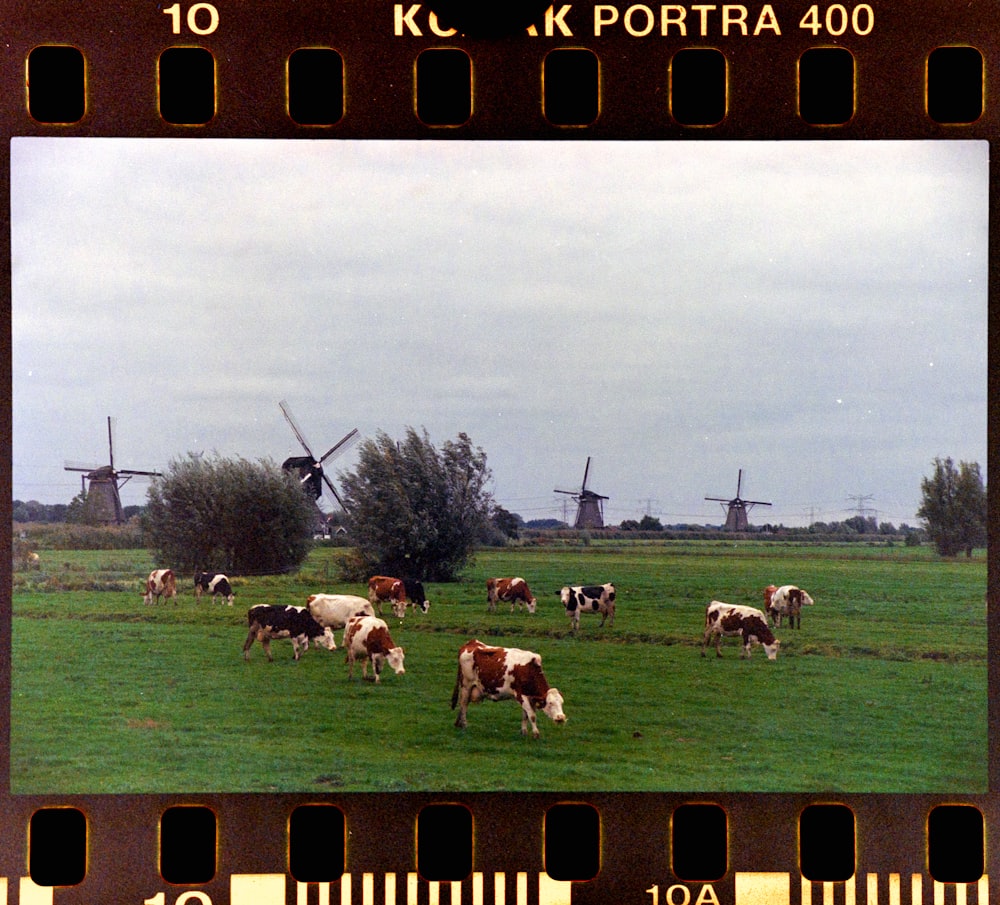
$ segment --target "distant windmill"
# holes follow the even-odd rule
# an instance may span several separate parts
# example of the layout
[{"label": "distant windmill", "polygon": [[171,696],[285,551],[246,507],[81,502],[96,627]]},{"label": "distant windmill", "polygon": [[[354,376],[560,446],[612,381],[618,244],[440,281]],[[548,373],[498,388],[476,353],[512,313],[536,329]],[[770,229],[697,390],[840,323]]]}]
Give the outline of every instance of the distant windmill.
[{"label": "distant windmill", "polygon": [[574,527],[578,529],[597,528],[604,528],[603,509],[603,501],[610,498],[599,494],[587,488],[587,482],[591,460],[588,456],[582,484],[580,491],[569,491],[557,489],[553,492],[570,495],[576,499],[578,505]]},{"label": "distant windmill", "polygon": [[114,461],[112,421],[110,415],[107,419],[108,428],[109,464],[101,466],[66,462],[64,468],[68,471],[83,472],[80,483],[89,485],[86,490],[88,521],[123,524],[125,520],[119,489],[134,476],[155,477],[163,476],[160,472],[144,470],[116,469]]},{"label": "distant windmill", "polygon": [[342,509],[346,509],[344,502],[334,485],[324,472],[323,464],[333,457],[346,451],[358,439],[358,432],[356,428],[351,431],[319,458],[314,455],[292,415],[286,401],[280,401],[279,406],[299,442],[308,455],[300,457],[291,457],[282,462],[282,468],[289,471],[296,470],[303,486],[317,502],[321,496],[324,482]]},{"label": "distant windmill", "polygon": [[706,500],[718,501],[725,504],[727,511],[725,530],[730,531],[745,531],[749,529],[748,512],[755,505],[772,506],[770,502],[743,500],[740,495],[742,476],[741,468],[738,475],[737,493],[735,498],[729,499],[710,497],[705,497]]}]

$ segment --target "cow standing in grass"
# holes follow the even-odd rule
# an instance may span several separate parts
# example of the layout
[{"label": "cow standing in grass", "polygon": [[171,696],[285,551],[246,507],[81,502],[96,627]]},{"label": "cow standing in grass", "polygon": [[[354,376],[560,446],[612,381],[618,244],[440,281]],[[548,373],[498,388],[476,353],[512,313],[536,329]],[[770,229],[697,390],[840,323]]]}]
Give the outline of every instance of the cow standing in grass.
[{"label": "cow standing in grass", "polygon": [[292,642],[295,661],[299,660],[301,653],[307,650],[311,641],[331,651],[337,649],[331,627],[320,625],[304,607],[260,604],[250,608],[247,613],[248,633],[243,649],[244,659],[248,661],[250,648],[255,640],[260,641],[269,661],[273,662],[269,641],[288,637]]},{"label": "cow standing in grass", "polygon": [[518,607],[524,606],[529,613],[535,613],[537,601],[523,578],[519,577],[491,578],[486,580],[488,612],[495,612],[497,601],[511,602],[511,614]]},{"label": "cow standing in grass", "polygon": [[776,627],[781,627],[782,616],[788,616],[789,628],[801,628],[801,610],[803,606],[812,606],[814,602],[810,595],[798,587],[790,585],[786,585],[775,589],[767,605],[767,613]]},{"label": "cow standing in grass", "polygon": [[420,608],[422,612],[427,613],[429,609],[429,603],[426,598],[423,586],[420,581],[408,579],[400,579],[388,576],[372,576],[369,580],[369,592],[368,599],[376,608],[378,615],[382,615],[381,604],[385,601],[391,602],[394,614],[397,618],[402,619],[405,614],[406,606],[411,605]]},{"label": "cow standing in grass", "polygon": [[530,722],[533,738],[539,738],[539,733],[535,711],[540,710],[558,724],[567,720],[563,710],[563,697],[557,688],[550,687],[542,671],[540,654],[520,649],[488,646],[476,639],[468,642],[460,650],[458,656],[458,673],[451,703],[452,710],[458,706],[459,712],[455,724],[459,729],[467,726],[467,706],[484,698],[496,701],[507,699],[516,699],[522,710],[521,734],[526,736]]},{"label": "cow standing in grass", "polygon": [[344,635],[344,646],[346,650],[349,669],[349,678],[353,677],[354,662],[359,659],[362,661],[362,676],[367,679],[367,666],[370,661],[373,669],[375,683],[380,683],[380,674],[384,664],[388,664],[398,676],[405,673],[404,662],[404,649],[393,642],[386,623],[376,616],[356,616],[349,619]]},{"label": "cow standing in grass", "polygon": [[314,619],[322,625],[335,629],[345,628],[350,619],[355,616],[375,615],[372,605],[367,599],[353,595],[315,594],[309,597],[307,601],[307,608]]},{"label": "cow standing in grass", "polygon": [[750,658],[752,644],[760,643],[770,661],[776,659],[780,642],[776,640],[762,611],[749,606],[733,605],[718,601],[713,601],[706,607],[704,635],[701,656],[705,657],[705,650],[710,640],[714,637],[717,657],[721,657],[720,645],[723,636],[736,636],[741,639],[742,657]]},{"label": "cow standing in grass", "polygon": [[173,598],[176,605],[176,577],[171,569],[156,569],[151,572],[147,579],[143,601],[147,605],[153,604],[154,600],[158,603],[161,597],[166,598]]},{"label": "cow standing in grass", "polygon": [[233,606],[234,593],[229,580],[227,576],[221,573],[209,573],[201,571],[194,576],[195,597],[199,600],[203,593],[211,593],[213,602],[217,595],[221,595],[229,606]]},{"label": "cow standing in grass", "polygon": [[610,615],[610,626],[614,627],[616,590],[614,584],[606,583],[602,585],[588,586],[566,586],[561,589],[560,594],[561,600],[572,623],[572,629],[574,633],[579,629],[580,613],[600,613],[602,617],[600,627],[602,627]]}]

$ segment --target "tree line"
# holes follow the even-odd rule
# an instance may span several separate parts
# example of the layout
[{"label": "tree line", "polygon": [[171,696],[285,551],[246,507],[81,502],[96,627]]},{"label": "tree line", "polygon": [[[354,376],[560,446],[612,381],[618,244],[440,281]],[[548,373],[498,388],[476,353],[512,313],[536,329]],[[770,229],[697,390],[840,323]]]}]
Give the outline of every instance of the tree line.
[{"label": "tree line", "polygon": [[[489,489],[491,478],[486,453],[464,433],[436,448],[425,431],[409,428],[398,442],[382,431],[360,445],[357,466],[339,477],[346,511],[339,520],[349,534],[351,550],[343,559],[343,578],[357,582],[377,573],[434,581],[454,580],[481,544],[501,545],[541,522],[530,522],[496,504]],[[293,570],[304,561],[319,526],[319,511],[296,477],[270,461],[189,456],[170,462],[163,476],[150,484],[145,507],[127,507],[125,516],[141,528],[143,540],[159,561],[184,570],[221,570],[245,575]],[[929,538],[942,556],[968,555],[986,543],[987,495],[979,464],[937,458],[931,475],[921,481],[923,528],[899,527],[860,516],[795,530],[769,524],[754,530],[763,534],[797,535],[904,536],[908,544]],[[72,522],[86,518],[86,496],[82,493],[66,506],[14,501],[14,522]],[[625,532],[706,530],[706,526],[665,526],[649,515],[640,520],[625,520],[617,530]],[[561,521],[547,520],[544,527],[566,527]]]}]

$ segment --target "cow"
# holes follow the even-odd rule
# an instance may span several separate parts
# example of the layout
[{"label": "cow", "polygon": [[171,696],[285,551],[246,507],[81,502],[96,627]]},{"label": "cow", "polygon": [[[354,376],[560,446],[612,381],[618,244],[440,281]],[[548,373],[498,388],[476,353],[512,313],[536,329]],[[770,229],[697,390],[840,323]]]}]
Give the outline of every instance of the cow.
[{"label": "cow", "polygon": [[780,627],[782,616],[788,615],[789,628],[801,628],[801,610],[802,606],[814,605],[814,601],[808,593],[795,586],[786,585],[775,589],[767,606],[767,613],[775,626]]},{"label": "cow", "polygon": [[321,625],[334,629],[344,628],[352,616],[374,615],[374,610],[371,603],[362,597],[351,595],[313,594],[307,600],[307,609],[314,619]]},{"label": "cow", "polygon": [[580,612],[601,613],[602,619],[599,628],[603,626],[610,615],[610,625],[614,626],[616,589],[612,582],[595,586],[566,586],[561,589],[560,594],[561,600],[572,623],[573,632],[578,631]]},{"label": "cow", "polygon": [[383,665],[387,663],[397,675],[404,674],[404,649],[393,642],[386,623],[378,617],[367,615],[351,617],[345,630],[344,642],[349,668],[349,678],[353,677],[354,662],[359,658],[362,662],[362,676],[367,680],[367,667],[370,660],[372,665],[375,683],[379,683]]},{"label": "cow", "polygon": [[211,593],[213,602],[217,595],[221,595],[229,606],[233,605],[234,594],[229,579],[223,573],[209,573],[201,571],[194,575],[195,599],[200,599],[202,593]]},{"label": "cow", "polygon": [[247,612],[248,634],[243,650],[245,660],[249,661],[249,651],[255,639],[260,641],[270,662],[274,662],[269,642],[274,639],[291,638],[295,661],[299,660],[301,653],[307,650],[311,641],[331,651],[337,649],[331,627],[320,625],[304,607],[260,604],[252,607]]},{"label": "cow", "polygon": [[408,579],[400,579],[387,576],[372,576],[369,580],[369,590],[368,599],[376,607],[378,615],[382,615],[381,604],[385,601],[391,601],[394,614],[402,620],[407,605],[419,606],[424,613],[428,612],[429,605],[421,582]]},{"label": "cow", "polygon": [[514,698],[522,708],[521,735],[527,735],[529,721],[534,739],[540,737],[535,711],[540,710],[558,724],[568,720],[563,710],[563,697],[557,688],[550,687],[542,670],[540,654],[514,648],[490,647],[475,639],[463,645],[458,654],[458,671],[451,703],[451,709],[460,709],[454,726],[465,729],[467,722],[467,709],[470,702],[475,703],[484,698],[496,701]]},{"label": "cow", "polygon": [[515,606],[519,607],[524,606],[531,615],[536,611],[537,601],[523,578],[519,577],[512,577],[508,578],[490,578],[486,580],[488,612],[495,612],[497,601],[500,600],[511,603],[511,613],[515,611]]},{"label": "cow", "polygon": [[752,643],[760,643],[770,661],[776,659],[780,643],[774,636],[768,625],[765,614],[760,610],[749,606],[733,605],[718,601],[713,601],[706,607],[705,626],[701,655],[705,657],[705,650],[710,640],[714,635],[717,657],[721,657],[720,645],[723,636],[736,636],[740,637],[743,650],[741,656],[750,658]]},{"label": "cow", "polygon": [[147,579],[143,600],[146,605],[152,604],[155,596],[157,604],[161,597],[174,599],[176,605],[176,576],[171,569],[157,569],[151,571]]}]

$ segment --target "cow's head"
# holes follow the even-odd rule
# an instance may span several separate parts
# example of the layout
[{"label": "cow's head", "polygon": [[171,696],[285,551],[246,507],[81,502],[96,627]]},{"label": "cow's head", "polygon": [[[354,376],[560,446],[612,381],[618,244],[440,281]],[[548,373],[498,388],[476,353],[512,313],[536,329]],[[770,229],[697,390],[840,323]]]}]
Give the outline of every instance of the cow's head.
[{"label": "cow's head", "polygon": [[762,647],[766,654],[769,660],[776,660],[781,641],[776,639],[772,644],[762,644]]},{"label": "cow's head", "polygon": [[537,603],[537,598],[532,596],[525,604],[528,612],[533,615],[536,611]]},{"label": "cow's head", "polygon": [[557,688],[549,688],[544,700],[544,705],[541,709],[545,714],[555,722],[560,723],[565,722],[567,718],[563,711],[563,697]]},{"label": "cow's head", "polygon": [[394,671],[398,675],[405,673],[404,664],[404,648],[396,646],[390,649],[386,655],[386,662]]},{"label": "cow's head", "polygon": [[800,590],[801,597],[800,600],[801,605],[814,605],[814,601],[808,593],[803,590]]},{"label": "cow's head", "polygon": [[332,628],[328,626],[324,626],[324,632],[313,639],[315,643],[331,651],[336,650],[336,645],[334,635]]},{"label": "cow's head", "polygon": [[406,601],[395,599],[392,602],[392,606],[394,614],[397,618],[402,619],[404,618],[406,609]]}]

